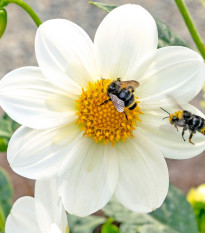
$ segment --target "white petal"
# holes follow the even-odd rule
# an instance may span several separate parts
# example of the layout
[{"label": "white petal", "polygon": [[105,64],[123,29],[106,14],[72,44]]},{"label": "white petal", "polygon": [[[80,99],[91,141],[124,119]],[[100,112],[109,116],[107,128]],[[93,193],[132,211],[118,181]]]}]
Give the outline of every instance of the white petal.
[{"label": "white petal", "polygon": [[178,47],[175,46],[158,49],[152,56],[148,58],[149,62],[146,61],[147,68],[145,71],[145,66],[141,66],[144,71],[143,75],[139,66],[137,71],[132,74],[140,83],[140,88],[136,89],[136,93],[143,108],[170,106],[170,98],[176,99],[179,103],[183,104],[188,102],[196,96],[200,91],[205,80],[205,65],[203,60],[201,56],[197,53],[190,49],[183,47]]},{"label": "white petal", "polygon": [[46,212],[40,202],[36,201],[34,198],[30,197],[22,197],[15,202],[9,215],[6,221],[6,225],[5,227],[6,233],[34,233],[49,232],[50,228],[51,222]]},{"label": "white petal", "polygon": [[[151,110],[144,111],[144,114],[140,118],[143,122],[138,124],[138,128],[142,133],[146,135],[160,148],[163,153],[165,157],[169,158],[178,159],[185,159],[193,157],[199,154],[205,150],[205,136],[197,131],[193,136],[192,141],[196,144],[194,145],[190,144],[188,139],[189,135],[188,129],[185,133],[185,137],[186,141],[184,142],[181,134],[182,130],[180,127],[178,133],[174,126],[170,124],[169,119],[161,120],[168,115],[160,109],[155,109]],[[198,110],[194,107],[190,105],[184,105],[183,109],[187,110],[194,114],[201,116],[205,119],[205,115]],[[166,108],[167,112],[174,113],[180,109],[174,108],[176,109],[170,108]]]},{"label": "white petal", "polygon": [[35,184],[35,199],[40,201],[44,206],[47,211],[51,216],[50,218],[54,221],[52,222],[56,222],[58,214],[59,202],[59,198],[57,190],[57,180],[55,179],[51,179],[47,180],[37,180]]},{"label": "white petal", "polygon": [[100,75],[104,78],[120,78],[126,79],[127,72],[140,60],[151,51],[156,50],[158,41],[157,30],[156,24],[153,18],[145,9],[138,5],[126,4],[128,5],[121,6],[115,9],[108,14],[102,22],[99,27],[96,33],[94,43],[95,54],[98,64]]},{"label": "white petal", "polygon": [[115,149],[110,145],[103,146],[105,145],[99,143],[95,143],[93,139],[84,137],[79,141],[78,141],[71,151],[69,156],[77,158],[72,161],[70,165],[72,168],[68,170],[60,180],[60,188],[59,192],[62,197],[63,203],[65,208],[68,213],[79,216],[84,216],[89,215],[95,212],[103,207],[110,199],[113,194],[117,184],[118,180],[118,163],[115,151]]},{"label": "white petal", "polygon": [[75,24],[67,20],[61,19],[55,19],[47,21],[41,25],[38,29],[36,36],[36,40],[35,45],[37,61],[43,73],[51,82],[65,90],[71,93],[81,93],[81,85],[87,85],[87,81],[92,81],[95,75],[95,68],[93,54],[93,44],[91,40],[84,30]]},{"label": "white petal", "polygon": [[135,139],[127,140],[126,144],[119,144],[117,148],[119,159],[120,172],[119,179],[119,184],[116,191],[116,198],[126,207],[136,212],[149,212],[154,210],[159,207],[160,207],[166,196],[168,189],[168,171],[166,163],[162,155],[158,149],[148,140],[136,130],[135,133]]},{"label": "white petal", "polygon": [[51,178],[52,176],[56,176],[58,172],[62,172],[62,164],[68,155],[73,143],[81,136],[80,131],[73,122],[70,125],[55,129],[45,130],[35,130],[28,128],[22,127],[17,130],[12,137],[9,143],[7,157],[11,167],[16,173],[28,178],[33,179],[42,179]]},{"label": "white petal", "polygon": [[62,201],[58,194],[58,189],[57,180],[55,179],[50,179],[48,180],[37,180],[35,184],[35,199],[42,203],[49,216],[53,223],[52,225],[52,229],[56,229],[58,228],[62,230],[62,232],[65,232],[65,230],[68,224],[65,210],[62,204]]},{"label": "white petal", "polygon": [[63,233],[55,223],[52,223],[51,225],[51,229],[50,233]]},{"label": "white petal", "polygon": [[75,119],[75,101],[74,96],[69,96],[63,91],[53,86],[42,74],[39,68],[35,67],[26,67],[12,71],[8,74],[1,80],[0,85],[0,103],[2,107],[8,114],[12,118],[19,123],[31,128],[36,128],[40,129],[58,126]]}]

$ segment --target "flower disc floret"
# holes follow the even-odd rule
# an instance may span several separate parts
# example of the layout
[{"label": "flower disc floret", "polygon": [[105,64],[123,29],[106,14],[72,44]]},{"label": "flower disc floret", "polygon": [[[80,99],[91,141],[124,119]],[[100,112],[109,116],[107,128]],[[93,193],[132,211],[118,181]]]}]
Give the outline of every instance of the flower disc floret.
[{"label": "flower disc floret", "polygon": [[[84,135],[88,137],[92,137],[97,142],[102,142],[105,144],[109,142],[113,144],[117,142],[122,140],[126,142],[127,137],[133,138],[133,131],[137,126],[136,122],[141,120],[138,115],[142,113],[138,105],[134,110],[130,110],[126,107],[123,112],[118,112],[113,105],[112,101],[104,102],[109,99],[107,92],[108,85],[112,82],[108,79],[102,79],[104,80],[99,80],[94,83],[89,82],[87,90],[82,89],[82,93],[80,97],[77,101],[77,106],[78,110],[77,114],[79,118],[76,123],[80,125],[81,129],[85,131]],[[127,119],[125,118],[127,114]]]}]

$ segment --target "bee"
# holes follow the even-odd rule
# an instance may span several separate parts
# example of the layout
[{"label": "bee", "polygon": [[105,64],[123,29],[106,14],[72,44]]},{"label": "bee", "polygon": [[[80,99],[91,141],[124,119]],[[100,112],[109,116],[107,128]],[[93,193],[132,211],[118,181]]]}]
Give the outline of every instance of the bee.
[{"label": "bee", "polygon": [[107,90],[107,94],[109,98],[110,99],[105,100],[101,105],[105,104],[111,100],[115,108],[118,112],[123,112],[125,113],[126,119],[128,119],[126,114],[124,111],[125,106],[126,107],[130,110],[132,110],[136,108],[137,104],[135,100],[134,91],[138,86],[139,88],[139,82],[135,81],[136,80],[123,81],[122,82],[120,78],[117,78],[117,81],[113,81],[108,87]]},{"label": "bee", "polygon": [[169,118],[170,123],[178,130],[177,126],[178,127],[183,127],[182,133],[182,137],[185,142],[185,140],[184,135],[186,130],[189,130],[190,133],[189,138],[189,143],[195,145],[191,140],[193,136],[197,131],[205,135],[205,119],[188,111],[184,110],[179,110],[176,112],[172,114],[171,114],[167,111],[164,109],[160,107],[162,110],[169,114],[170,115],[162,119]]}]

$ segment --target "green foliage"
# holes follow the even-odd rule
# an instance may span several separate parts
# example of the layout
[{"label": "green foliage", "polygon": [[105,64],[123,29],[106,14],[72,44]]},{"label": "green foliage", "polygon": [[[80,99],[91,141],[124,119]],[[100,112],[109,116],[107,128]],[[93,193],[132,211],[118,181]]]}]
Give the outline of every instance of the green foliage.
[{"label": "green foliage", "polygon": [[90,4],[95,6],[109,13],[111,11],[117,7],[116,5],[104,4],[105,3],[95,2],[89,1]]},{"label": "green foliage", "polygon": [[6,10],[2,8],[2,10],[0,7],[0,39],[2,37],[6,29],[7,23],[7,14]]},{"label": "green foliage", "polygon": [[192,207],[190,206],[182,192],[170,185],[169,193],[163,204],[159,209],[154,212],[150,214],[142,214],[133,212],[127,209],[121,205],[118,201],[114,200],[109,203],[103,210],[106,216],[112,217],[116,221],[121,223],[120,228],[120,233],[146,233],[150,232],[155,233],[198,233],[196,222]]},{"label": "green foliage", "polygon": [[[157,26],[158,30],[158,34],[159,38],[158,45],[159,48],[167,46],[181,46],[190,47],[180,38],[166,25],[159,20],[157,19],[155,19]],[[88,2],[91,4],[107,12],[109,12],[115,8],[118,6],[106,4],[98,2]]]},{"label": "green foliage", "polygon": [[161,208],[151,214],[151,217],[152,216],[157,219],[164,224],[168,225],[173,227],[176,231],[181,232],[191,233],[198,232],[194,214],[193,210],[191,206],[187,201],[186,197],[185,196],[180,190],[175,188],[174,186],[170,184],[169,192],[167,197],[164,203]]},{"label": "green foliage", "polygon": [[203,5],[205,6],[205,0],[200,0]]},{"label": "green foliage", "polygon": [[[92,216],[81,218],[74,216],[69,215],[68,218],[70,230],[70,233],[93,233],[94,229],[98,226],[102,224],[101,233],[168,233],[199,233],[193,210],[189,203],[188,203],[184,194],[179,190],[170,184],[169,192],[162,206],[157,210],[149,214],[136,213],[127,209],[121,205],[118,201],[114,199],[107,204],[102,210],[109,219],[99,216]],[[113,220],[114,221],[118,222],[120,226],[119,228],[113,224]]]},{"label": "green foliage", "polygon": [[19,124],[14,121],[6,114],[5,113],[1,119],[0,117],[0,152],[5,152],[7,149],[8,144],[9,140],[13,134],[15,130],[19,127]]},{"label": "green foliage", "polygon": [[119,228],[115,225],[113,224],[113,220],[114,219],[111,218],[107,219],[107,222],[103,224],[101,231],[101,233],[119,233]]},{"label": "green foliage", "polygon": [[200,212],[199,209],[197,215],[195,210],[196,217],[198,228],[200,232],[201,233],[205,233],[205,205],[204,207],[200,209]]},{"label": "green foliage", "polygon": [[197,201],[193,203],[192,204],[192,205],[195,215],[199,231],[202,233],[205,233],[205,203],[203,202]]},{"label": "green foliage", "polygon": [[103,224],[106,220],[104,217],[94,216],[90,216],[82,218],[71,215],[68,215],[68,222],[70,233],[93,233],[94,229],[99,225]]},{"label": "green foliage", "polygon": [[5,221],[7,217],[10,212],[11,206],[11,201],[13,193],[13,188],[12,190],[11,184],[9,180],[8,176],[5,171],[1,168],[0,171],[0,232],[4,232],[4,229]]},{"label": "green foliage", "polygon": [[158,46],[159,48],[167,46],[179,46],[190,47],[180,38],[165,24],[158,19],[155,19],[157,25],[158,33]]},{"label": "green foliage", "polygon": [[0,152],[5,152],[7,149],[9,140],[6,138],[0,138]]}]

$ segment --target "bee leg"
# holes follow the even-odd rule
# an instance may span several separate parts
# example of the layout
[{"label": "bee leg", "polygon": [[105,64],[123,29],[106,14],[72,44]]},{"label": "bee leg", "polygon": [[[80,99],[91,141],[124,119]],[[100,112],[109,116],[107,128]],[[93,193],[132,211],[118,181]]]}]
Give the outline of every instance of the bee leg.
[{"label": "bee leg", "polygon": [[189,142],[194,145],[195,145],[191,140],[193,136],[193,135],[194,134],[191,130],[189,138]]},{"label": "bee leg", "polygon": [[124,111],[125,116],[128,122],[128,118],[126,112]]},{"label": "bee leg", "polygon": [[[101,78],[102,84],[104,87],[104,80],[105,80],[102,76]],[[101,92],[103,93],[104,90],[102,88]]]},{"label": "bee leg", "polygon": [[177,125],[175,123],[174,126],[177,130],[178,131]]},{"label": "bee leg", "polygon": [[104,102],[97,106],[100,106],[105,104],[109,102],[110,100],[111,102],[111,98],[108,99],[104,101]]},{"label": "bee leg", "polygon": [[182,131],[182,137],[184,141],[186,141],[184,137],[185,132],[187,129],[185,126]]}]

